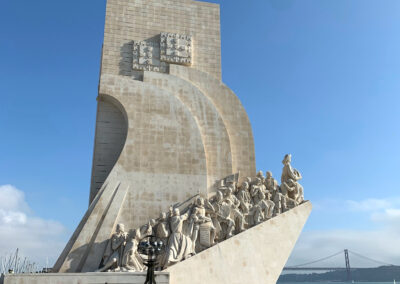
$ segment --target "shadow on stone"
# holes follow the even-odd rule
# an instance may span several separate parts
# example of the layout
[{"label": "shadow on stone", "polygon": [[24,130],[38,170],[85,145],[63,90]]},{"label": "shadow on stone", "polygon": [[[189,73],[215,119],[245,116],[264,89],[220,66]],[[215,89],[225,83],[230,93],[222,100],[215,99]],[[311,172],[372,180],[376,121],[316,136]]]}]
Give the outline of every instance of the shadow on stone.
[{"label": "shadow on stone", "polygon": [[[134,42],[133,40],[123,44],[120,49],[119,75],[132,77],[137,80],[143,80],[143,71],[135,70],[133,70],[133,46]],[[160,39],[160,35],[156,35],[156,36],[148,38],[141,41],[145,42],[158,43],[159,45]]]}]

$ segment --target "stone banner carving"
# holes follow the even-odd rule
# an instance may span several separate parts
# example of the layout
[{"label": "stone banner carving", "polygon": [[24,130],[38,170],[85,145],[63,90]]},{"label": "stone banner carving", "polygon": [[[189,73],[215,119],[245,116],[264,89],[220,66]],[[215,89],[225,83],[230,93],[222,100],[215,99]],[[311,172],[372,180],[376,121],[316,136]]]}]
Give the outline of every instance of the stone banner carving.
[{"label": "stone banner carving", "polygon": [[300,173],[291,166],[291,154],[286,154],[282,162],[284,165],[281,177],[281,185],[274,179],[271,172],[267,171],[265,177],[262,171],[258,172],[255,178],[247,177],[239,182],[239,175],[233,175],[221,180],[214,196],[208,199],[197,196],[192,203],[183,208],[171,207],[168,213],[162,212],[159,218],[151,220],[140,228],[133,230],[129,234],[125,232],[123,224],[118,224],[114,233],[108,243],[99,271],[141,271],[145,269],[141,258],[137,251],[137,243],[147,235],[154,235],[166,245],[163,252],[157,260],[157,269],[161,270],[190,257],[249,228],[287,211],[304,202],[304,195],[303,188],[298,182],[302,177]]}]

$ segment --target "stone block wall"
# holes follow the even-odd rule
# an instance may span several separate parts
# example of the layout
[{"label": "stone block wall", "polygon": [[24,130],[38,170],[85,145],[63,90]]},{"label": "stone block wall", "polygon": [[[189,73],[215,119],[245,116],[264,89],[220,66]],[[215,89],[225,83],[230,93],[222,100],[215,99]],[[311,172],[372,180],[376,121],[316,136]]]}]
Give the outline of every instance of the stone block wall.
[{"label": "stone block wall", "polygon": [[133,75],[132,66],[132,40],[141,41],[159,36],[161,31],[166,32],[185,34],[193,35],[194,41],[194,58],[191,67],[210,74],[221,80],[220,22],[220,14],[219,5],[210,3],[194,1],[178,0],[107,0],[102,65],[101,74],[124,75],[129,76]]}]

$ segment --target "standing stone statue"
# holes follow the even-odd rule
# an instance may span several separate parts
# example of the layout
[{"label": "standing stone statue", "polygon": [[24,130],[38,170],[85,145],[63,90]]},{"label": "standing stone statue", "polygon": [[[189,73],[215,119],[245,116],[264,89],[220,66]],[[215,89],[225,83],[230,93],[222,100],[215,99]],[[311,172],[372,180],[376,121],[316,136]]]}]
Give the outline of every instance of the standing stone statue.
[{"label": "standing stone statue", "polygon": [[240,206],[239,207],[241,211],[243,214],[247,214],[249,212],[251,205],[251,199],[249,191],[249,183],[247,182],[243,182],[238,193],[237,192],[237,197],[240,202]]},{"label": "standing stone statue", "polygon": [[244,231],[246,223],[245,219],[243,215],[239,210],[240,202],[233,193],[233,192],[232,188],[228,188],[227,195],[225,199],[228,204],[230,204],[231,207],[230,212],[231,210],[230,216],[231,218],[237,226],[236,230],[240,232]]},{"label": "standing stone statue", "polygon": [[260,197],[261,195],[259,194],[264,193],[265,195],[265,187],[262,182],[262,179],[258,177],[255,180],[254,184],[251,186],[250,193],[254,205],[258,204],[261,199]]},{"label": "standing stone statue", "polygon": [[171,217],[169,222],[171,234],[169,238],[167,247],[166,252],[167,253],[166,258],[166,262],[167,260],[166,266],[169,266],[178,262],[192,255],[193,252],[192,249],[193,248],[191,239],[183,233],[183,224],[185,220],[187,220],[190,214],[188,212],[181,216],[178,208],[173,209],[173,216]]},{"label": "standing stone statue", "polygon": [[284,166],[282,171],[281,182],[281,187],[283,192],[283,190],[287,191],[288,197],[294,201],[296,206],[304,201],[304,197],[303,188],[298,182],[302,177],[300,173],[296,169],[292,168],[291,164],[291,154],[286,154],[282,162]]},{"label": "standing stone statue", "polygon": [[216,235],[219,241],[232,237],[235,227],[235,222],[230,218],[231,212],[231,204],[224,199],[222,191],[218,190],[215,196],[212,201],[208,202],[208,204],[211,209],[209,213],[213,222],[213,224],[216,229]]},{"label": "standing stone statue", "polygon": [[116,233],[114,233],[108,243],[103,256],[103,260],[104,266],[97,271],[101,272],[113,269],[115,270],[119,270],[121,265],[122,258],[127,238],[127,234],[124,230],[124,224],[117,224],[116,229]]},{"label": "standing stone statue", "polygon": [[286,208],[284,208],[285,204],[285,198],[280,191],[280,188],[277,181],[273,178],[271,171],[267,171],[266,174],[265,184],[267,192],[271,195],[270,201],[271,200],[275,203],[274,210],[274,216],[278,215],[283,212]]},{"label": "standing stone statue", "polygon": [[[158,241],[162,241],[163,244],[167,244],[167,242],[171,232],[170,233],[169,219],[166,212],[162,212],[159,217],[158,222],[155,226],[155,234]],[[167,262],[166,255],[167,255],[165,251],[162,253],[157,257],[157,269],[162,270],[165,266]]]}]

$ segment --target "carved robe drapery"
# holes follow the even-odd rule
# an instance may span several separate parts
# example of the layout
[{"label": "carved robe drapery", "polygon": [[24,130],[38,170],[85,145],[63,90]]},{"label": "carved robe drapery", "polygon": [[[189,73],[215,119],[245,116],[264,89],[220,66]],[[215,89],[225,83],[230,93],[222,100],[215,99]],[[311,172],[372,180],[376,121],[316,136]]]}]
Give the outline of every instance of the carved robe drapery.
[{"label": "carved robe drapery", "polygon": [[116,261],[116,266],[120,266],[121,264],[121,259],[124,251],[124,247],[127,236],[127,234],[125,233],[122,233],[118,234],[114,234],[108,242],[103,258],[103,263],[106,264],[113,260],[114,258]]},{"label": "carved robe drapery", "polygon": [[288,197],[294,200],[297,204],[301,203],[304,199],[303,187],[297,182],[302,178],[302,177],[300,173],[289,164],[291,163],[285,163],[282,171],[281,180],[281,188],[284,194],[285,193],[287,192]]},{"label": "carved robe drapery", "polygon": [[121,263],[121,266],[125,269],[131,271],[138,271],[138,272],[142,271],[146,268],[145,267],[141,258],[138,252],[137,253],[138,243],[139,243],[135,238],[131,238],[126,244],[123,255]]},{"label": "carved robe drapery", "polygon": [[167,252],[167,258],[168,264],[172,264],[180,261],[192,254],[192,243],[191,239],[187,236],[183,234],[183,223],[188,217],[188,215],[183,215],[181,216],[174,216],[170,218],[170,226],[171,234],[168,241]]}]

